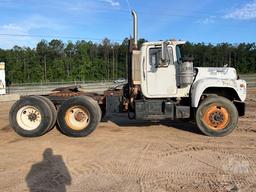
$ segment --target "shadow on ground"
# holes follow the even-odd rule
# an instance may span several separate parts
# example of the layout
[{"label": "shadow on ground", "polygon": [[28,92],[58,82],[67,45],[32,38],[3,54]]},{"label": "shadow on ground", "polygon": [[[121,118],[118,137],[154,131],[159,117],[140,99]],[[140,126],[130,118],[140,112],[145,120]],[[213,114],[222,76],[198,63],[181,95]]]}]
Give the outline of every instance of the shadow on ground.
[{"label": "shadow on ground", "polygon": [[71,185],[71,177],[67,167],[66,166],[63,160],[61,155],[55,155],[53,154],[53,150],[51,148],[47,148],[43,153],[43,157],[42,161],[39,162],[32,165],[30,170],[26,177],[26,182],[30,192],[62,192],[66,192],[66,185]]},{"label": "shadow on ground", "polygon": [[114,123],[120,127],[120,128],[127,127],[141,127],[162,125],[166,126],[170,128],[173,128],[200,135],[204,135],[194,123],[187,121],[180,121],[174,120],[176,121],[168,120],[151,121],[147,120],[129,120],[126,114],[119,114],[117,115],[110,115],[106,117],[104,117],[102,121],[105,122],[110,121]]}]

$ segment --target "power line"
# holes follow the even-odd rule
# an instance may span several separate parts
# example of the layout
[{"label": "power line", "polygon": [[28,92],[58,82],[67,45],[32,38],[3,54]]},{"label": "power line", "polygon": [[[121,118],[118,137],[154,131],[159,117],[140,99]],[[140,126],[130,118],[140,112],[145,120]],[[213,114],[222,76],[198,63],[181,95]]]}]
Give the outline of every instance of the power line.
[{"label": "power line", "polygon": [[[26,34],[0,34],[0,36],[18,37],[33,37],[44,38],[61,39],[67,39],[80,40],[97,41],[101,41],[106,37],[102,38],[86,37],[65,36],[60,36],[40,35],[36,35],[30,34],[32,35]],[[235,44],[239,44],[242,42],[212,42],[196,41],[188,41],[188,42],[196,44],[203,43],[207,45],[208,44],[213,44],[215,45],[223,43],[229,43],[233,45]],[[123,40],[113,39],[109,39],[110,41],[117,42],[123,42],[125,38],[129,38],[127,37],[126,36]],[[151,40],[154,41],[159,41],[157,40]],[[251,42],[246,42],[249,43]],[[244,43],[246,43],[245,41]]]},{"label": "power line", "polygon": [[[51,38],[55,39],[53,38],[60,39],[70,39],[81,40],[85,40],[100,41],[104,39],[104,38],[87,37],[70,36],[63,36],[47,35],[42,35],[26,34],[11,34],[3,33],[5,34],[0,34],[0,36],[18,37],[29,37],[46,38]],[[124,40],[116,39],[109,39],[116,42],[121,42]]]},{"label": "power line", "polygon": [[[161,15],[174,17],[192,19],[202,19],[207,18],[213,16],[215,16],[215,20],[221,20],[223,19],[222,15],[220,16],[216,16],[221,14],[221,12],[213,12],[209,13],[209,12],[198,11],[194,11],[190,9],[174,9],[149,7],[144,7],[144,10],[140,9],[136,10],[136,12],[142,15],[150,15],[154,17],[154,19],[157,15]],[[129,0],[126,0],[126,1],[128,8],[129,9],[117,8],[110,8],[106,7],[103,9],[102,9],[95,7],[89,7],[90,10],[92,10],[95,12],[118,12],[127,14],[132,8],[130,3]],[[182,14],[180,13],[188,12],[192,12],[192,14]],[[21,2],[22,4],[26,4],[25,2]],[[53,8],[52,4],[49,8]],[[62,7],[60,6],[56,7],[57,8]],[[88,7],[86,7],[87,9],[88,9]],[[24,9],[21,10],[24,11]],[[106,19],[106,17],[103,18]]]},{"label": "power line", "polygon": [[129,0],[126,0],[127,5],[130,11],[132,10],[131,4],[130,4]]},{"label": "power line", "polygon": [[[135,11],[141,14],[153,15],[151,14],[154,13],[154,17],[156,15],[164,15],[178,17],[187,17],[192,18],[190,17],[197,18],[202,18],[202,16],[210,16],[218,14],[217,12],[209,14],[209,12],[195,11],[192,10],[193,13],[200,13],[198,14],[174,14],[169,12],[185,12],[192,11],[189,9],[169,9],[159,8],[145,7],[143,11],[139,9]],[[95,12],[121,12],[126,13],[130,11],[131,11],[132,7],[129,1],[130,0],[126,0],[126,1],[128,8],[129,9],[117,8],[112,8],[104,7],[104,9],[102,9],[95,7],[91,7],[91,11],[92,10]],[[63,6],[54,6],[52,5],[48,8],[59,8]],[[18,2],[25,5],[27,3],[23,2]],[[150,11],[145,11],[145,10],[149,10]],[[22,10],[23,11],[24,11],[23,7]],[[44,4],[47,5],[48,7],[48,4]],[[87,9],[89,8],[87,7],[86,7]],[[1,3],[1,0],[0,1]]]},{"label": "power line", "polygon": [[[144,7],[144,10],[139,10],[141,9],[136,10],[139,14],[139,12],[145,14],[150,14],[154,13],[154,15],[170,15],[170,12],[188,12],[190,11],[194,13],[200,13],[198,14],[193,14],[193,16],[208,16],[212,15],[213,14],[219,14],[219,12],[211,12],[210,15],[209,14],[209,12],[198,11],[194,11],[190,9],[182,9],[164,8],[148,7]],[[89,7],[90,10],[90,8],[97,12],[98,11],[106,12],[111,11],[119,12],[123,12],[127,13],[128,10],[129,12],[132,8],[131,4],[129,0],[126,0],[126,3],[128,7],[128,9],[120,8],[112,8],[104,7],[104,9],[102,9],[95,7]],[[60,3],[55,4],[55,6],[51,4],[45,3],[44,5],[50,6],[48,7],[51,8],[61,8],[62,10],[62,6],[58,6],[56,5]],[[9,1],[6,1],[0,0],[0,2],[9,3]],[[21,4],[26,5],[26,2],[18,2]],[[183,16],[192,16],[190,15],[181,15]],[[42,5],[42,3],[40,3],[40,8]],[[23,12],[24,11],[24,7],[22,7]],[[178,16],[182,14],[180,14],[176,15]],[[150,11],[145,11],[145,10],[149,10]],[[86,7],[87,9],[89,8],[87,7]],[[82,4],[81,6],[83,6]],[[172,13],[171,15],[173,15]]]},{"label": "power line", "polygon": [[[196,13],[198,14],[193,14],[199,16],[204,16],[217,15],[221,13],[219,12],[212,12],[206,11],[208,12],[202,11],[198,11],[190,9],[182,9],[178,8],[180,9],[175,8],[177,9],[169,8],[164,8],[148,7],[144,7],[143,13],[144,12],[151,13],[155,13],[156,11],[156,14],[160,13],[165,14],[169,14],[171,12],[180,12],[178,13],[183,12],[183,13],[185,12],[189,12]],[[145,10],[150,10],[148,11]]]}]

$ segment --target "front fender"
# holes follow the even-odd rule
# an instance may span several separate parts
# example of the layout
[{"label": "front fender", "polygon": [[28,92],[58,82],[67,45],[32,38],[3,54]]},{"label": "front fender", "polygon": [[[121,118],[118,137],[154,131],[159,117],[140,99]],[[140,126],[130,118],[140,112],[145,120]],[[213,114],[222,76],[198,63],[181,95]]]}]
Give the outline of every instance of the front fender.
[{"label": "front fender", "polygon": [[206,89],[211,87],[216,88],[230,88],[234,89],[242,102],[245,100],[246,96],[246,81],[242,80],[228,79],[220,79],[213,78],[209,78],[205,79],[201,79],[193,83],[191,90],[191,106],[194,107],[198,107],[199,102],[202,95]]}]

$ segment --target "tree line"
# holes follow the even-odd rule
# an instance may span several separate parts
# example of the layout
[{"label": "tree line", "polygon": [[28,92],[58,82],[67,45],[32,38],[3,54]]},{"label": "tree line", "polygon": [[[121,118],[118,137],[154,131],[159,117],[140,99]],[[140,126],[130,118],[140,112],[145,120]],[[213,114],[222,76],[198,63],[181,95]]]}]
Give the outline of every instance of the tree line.
[{"label": "tree line", "polygon": [[244,43],[236,44],[222,43],[217,45],[200,43],[194,44],[189,42],[183,47],[185,55],[192,56],[194,59],[194,65],[204,67],[222,67],[226,65],[230,67],[234,67],[240,73],[256,73],[256,43]]},{"label": "tree line", "polygon": [[[120,43],[111,42],[109,39],[105,38],[101,43],[97,43],[90,41],[65,42],[55,39],[48,42],[43,40],[38,43],[35,48],[14,46],[13,48],[8,50],[0,49],[0,61],[6,62],[6,77],[8,82],[17,83],[48,82],[71,81],[106,80],[121,78],[127,78],[128,48],[128,38],[126,38]],[[210,44],[198,43],[196,44],[187,42],[183,47],[182,50],[185,56],[193,57],[195,66],[211,66],[218,67],[228,65],[237,69],[241,73],[251,73],[256,72],[256,43],[251,43],[231,44],[225,43],[214,45]],[[145,39],[139,39],[139,45],[146,41]]]}]

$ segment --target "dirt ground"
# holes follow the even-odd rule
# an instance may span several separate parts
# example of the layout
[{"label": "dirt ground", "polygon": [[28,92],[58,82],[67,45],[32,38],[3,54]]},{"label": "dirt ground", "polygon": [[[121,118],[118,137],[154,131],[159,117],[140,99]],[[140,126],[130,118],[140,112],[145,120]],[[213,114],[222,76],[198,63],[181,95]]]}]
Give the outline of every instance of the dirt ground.
[{"label": "dirt ground", "polygon": [[231,135],[221,138],[212,138],[202,135],[193,124],[178,122],[156,122],[152,123],[140,121],[129,121],[126,116],[120,115],[115,118],[111,118],[106,122],[102,122],[98,128],[90,136],[83,138],[68,138],[55,129],[40,138],[23,138],[17,135],[8,125],[8,111],[12,103],[1,103],[0,110],[0,191],[6,192],[11,191],[35,191],[34,186],[41,187],[42,191],[82,191],[94,192],[99,191],[125,191],[129,192],[146,191],[159,192],[168,191],[256,191],[256,89],[250,89],[248,93],[246,117],[240,118],[239,126]]}]

